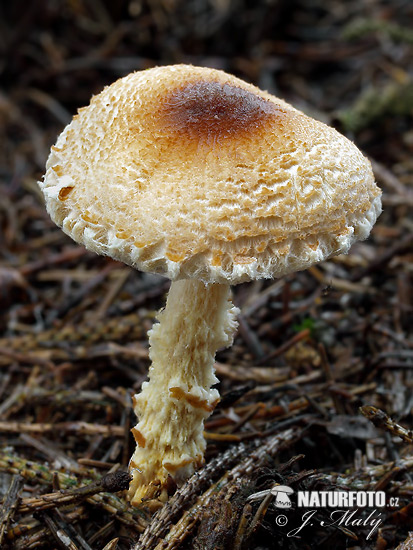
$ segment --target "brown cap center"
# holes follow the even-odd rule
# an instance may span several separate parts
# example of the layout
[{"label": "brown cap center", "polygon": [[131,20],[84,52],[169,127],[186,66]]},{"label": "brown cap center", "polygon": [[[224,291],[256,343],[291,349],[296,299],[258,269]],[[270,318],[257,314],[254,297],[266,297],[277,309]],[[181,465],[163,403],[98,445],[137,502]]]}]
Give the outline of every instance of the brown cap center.
[{"label": "brown cap center", "polygon": [[228,84],[211,81],[199,81],[176,89],[167,97],[159,114],[163,125],[172,133],[185,134],[188,138],[201,142],[212,142],[227,138],[243,137],[261,127],[263,123],[274,117],[276,110],[275,106],[269,101],[247,90]]}]

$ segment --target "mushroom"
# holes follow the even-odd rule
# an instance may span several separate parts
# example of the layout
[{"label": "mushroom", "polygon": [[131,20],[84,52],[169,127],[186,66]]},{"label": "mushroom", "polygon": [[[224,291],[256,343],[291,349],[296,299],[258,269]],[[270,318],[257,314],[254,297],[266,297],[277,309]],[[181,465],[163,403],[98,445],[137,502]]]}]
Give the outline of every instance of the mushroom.
[{"label": "mushroom", "polygon": [[165,493],[169,475],[179,484],[202,464],[205,447],[203,424],[219,400],[214,371],[214,355],[219,348],[231,345],[236,327],[236,309],[230,301],[230,285],[261,278],[275,278],[306,268],[335,254],[346,253],[355,240],[366,239],[381,210],[381,192],[375,184],[370,163],[350,141],[331,128],[303,114],[289,104],[223,71],[186,65],[174,65],[135,72],[113,83],[92,99],[89,106],[80,110],[52,147],[44,179],[40,184],[50,216],[68,235],[94,252],[107,255],[143,271],[161,274],[172,280],[166,306],[149,334],[151,366],[141,392],[133,401],[139,421],[133,431],[137,446],[129,465],[134,476],[128,493],[133,504],[140,504],[142,497]]},{"label": "mushroom", "polygon": [[277,508],[282,508],[284,509],[291,508],[292,504],[290,499],[288,495],[293,494],[294,490],[287,486],[278,485],[280,486],[274,486],[271,490],[272,495],[276,496],[276,500],[275,504]]}]

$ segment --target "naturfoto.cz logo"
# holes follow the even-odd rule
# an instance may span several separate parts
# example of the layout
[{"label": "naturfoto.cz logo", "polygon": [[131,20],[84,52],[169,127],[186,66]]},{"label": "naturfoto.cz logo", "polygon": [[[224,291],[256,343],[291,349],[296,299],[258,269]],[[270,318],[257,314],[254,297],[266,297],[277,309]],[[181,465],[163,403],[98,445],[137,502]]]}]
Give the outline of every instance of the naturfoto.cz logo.
[{"label": "naturfoto.cz logo", "polygon": [[[317,524],[324,528],[335,526],[368,529],[366,539],[370,539],[382,522],[380,510],[387,506],[398,507],[398,497],[392,497],[387,501],[385,491],[348,491],[339,490],[335,491],[296,491],[296,505],[297,509],[309,508],[301,517],[301,524],[288,532],[287,537],[296,537],[304,528]],[[276,485],[270,489],[250,495],[248,501],[256,501],[265,498],[272,498],[273,506],[278,509],[288,510],[293,507],[290,497],[294,492],[293,488],[286,486]],[[275,519],[277,526],[282,527],[287,525],[289,520],[287,516],[280,513]],[[320,519],[317,517],[319,509],[331,509],[327,520],[325,512]]]},{"label": "naturfoto.cz logo", "polygon": [[326,508],[324,507],[338,508],[369,507],[382,508],[386,506],[386,494],[382,491],[321,491],[297,491],[297,507]]}]

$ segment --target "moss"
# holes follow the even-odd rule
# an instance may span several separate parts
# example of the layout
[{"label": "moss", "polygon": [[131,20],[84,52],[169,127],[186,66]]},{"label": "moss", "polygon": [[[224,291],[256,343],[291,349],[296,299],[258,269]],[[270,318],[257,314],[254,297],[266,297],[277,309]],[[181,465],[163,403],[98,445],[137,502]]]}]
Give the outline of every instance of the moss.
[{"label": "moss", "polygon": [[364,19],[355,19],[345,27],[342,33],[342,38],[349,40],[355,40],[363,38],[367,35],[374,33],[379,33],[395,41],[409,44],[413,44],[413,31],[411,28],[403,27],[393,22],[384,20],[372,19],[374,20]]},{"label": "moss", "polygon": [[381,88],[375,87],[371,87],[361,93],[350,108],[338,112],[336,116],[343,126],[345,131],[355,133],[380,121],[387,116],[404,116],[413,114],[413,81],[409,81],[401,83],[397,82],[392,82]]}]

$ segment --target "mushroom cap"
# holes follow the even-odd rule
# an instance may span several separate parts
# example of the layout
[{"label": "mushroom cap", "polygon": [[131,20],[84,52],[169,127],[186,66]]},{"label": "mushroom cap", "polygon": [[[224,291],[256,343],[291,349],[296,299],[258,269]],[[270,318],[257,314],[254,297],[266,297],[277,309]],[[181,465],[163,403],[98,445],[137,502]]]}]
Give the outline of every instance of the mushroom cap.
[{"label": "mushroom cap", "polygon": [[381,210],[381,193],[375,183],[370,164],[353,143],[333,129],[305,115],[285,102],[223,71],[187,65],[173,65],[136,72],[118,80],[92,99],[89,106],[81,109],[61,134],[48,159],[46,175],[41,183],[50,217],[72,238],[97,253],[107,255],[141,270],[162,274],[172,279],[197,278],[203,281],[234,284],[260,278],[273,278],[306,268],[333,255],[346,252],[355,240],[366,238]]}]

